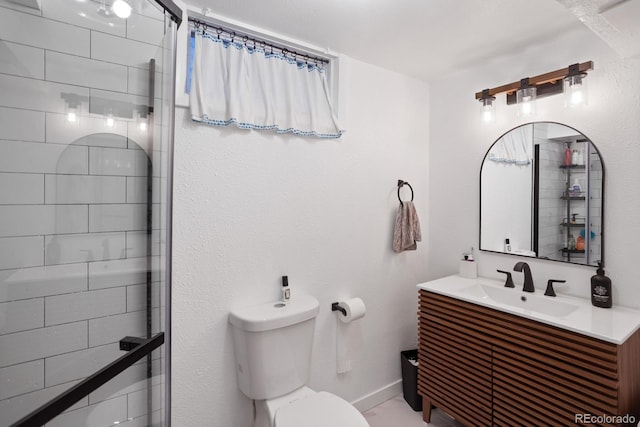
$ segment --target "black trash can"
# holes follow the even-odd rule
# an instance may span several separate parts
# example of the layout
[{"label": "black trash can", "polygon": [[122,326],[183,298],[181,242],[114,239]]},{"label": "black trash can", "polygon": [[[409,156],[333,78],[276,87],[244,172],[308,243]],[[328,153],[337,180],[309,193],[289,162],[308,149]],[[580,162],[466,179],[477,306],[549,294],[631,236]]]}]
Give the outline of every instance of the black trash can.
[{"label": "black trash can", "polygon": [[418,353],[416,348],[414,350],[401,351],[401,364],[402,374],[403,392],[404,398],[414,411],[422,411],[423,408],[421,396],[417,393],[418,363]]}]

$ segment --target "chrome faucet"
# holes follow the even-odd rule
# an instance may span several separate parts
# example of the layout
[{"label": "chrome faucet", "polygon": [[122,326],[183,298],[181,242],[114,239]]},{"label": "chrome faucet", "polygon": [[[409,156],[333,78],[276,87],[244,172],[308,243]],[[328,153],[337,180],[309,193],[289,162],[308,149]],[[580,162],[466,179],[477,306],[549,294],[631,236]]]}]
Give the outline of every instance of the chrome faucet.
[{"label": "chrome faucet", "polygon": [[523,292],[529,292],[533,293],[535,290],[532,276],[530,266],[525,262],[517,262],[514,267],[514,271],[522,272],[524,268],[524,281]]}]

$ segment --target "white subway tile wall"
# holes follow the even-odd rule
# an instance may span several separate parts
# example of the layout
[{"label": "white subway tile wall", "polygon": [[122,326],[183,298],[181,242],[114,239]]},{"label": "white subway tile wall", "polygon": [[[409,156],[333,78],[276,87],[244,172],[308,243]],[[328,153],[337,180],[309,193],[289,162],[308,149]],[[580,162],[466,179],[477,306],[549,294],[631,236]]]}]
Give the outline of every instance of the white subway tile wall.
[{"label": "white subway tile wall", "polygon": [[0,39],[38,48],[88,57],[90,57],[90,30],[80,26],[67,24],[62,22],[31,15],[3,8],[0,18]]},{"label": "white subway tile wall", "polygon": [[20,237],[0,238],[0,269],[13,269],[43,265],[43,258],[42,254],[43,236],[33,236],[31,237]]},{"label": "white subway tile wall", "polygon": [[30,329],[41,328],[44,326],[44,301],[41,299],[29,299],[27,300],[21,300],[3,303],[0,303],[0,313],[3,313],[4,320],[0,325],[0,335],[9,334],[15,332],[25,331]]},{"label": "white subway tile wall", "polygon": [[13,109],[4,107],[0,107],[0,139],[20,139],[26,141],[34,141],[39,142],[44,141],[45,129],[45,117],[43,112]]},{"label": "white subway tile wall", "polygon": [[46,359],[44,367],[45,371],[44,377],[45,381],[45,386],[49,387],[70,382],[70,381],[79,380],[93,373],[121,355],[121,351],[117,343],[113,343],[107,345],[94,347],[73,352],[50,357]]},{"label": "white subway tile wall", "polygon": [[[39,407],[76,384],[79,380],[74,381],[56,386],[43,388],[36,391],[16,395],[6,399],[0,400],[0,413],[3,419],[8,421],[17,420],[24,416],[35,408]],[[88,398],[87,396],[67,410],[70,412],[76,409],[88,406]]]},{"label": "white subway tile wall", "polygon": [[35,361],[13,365],[5,368],[0,368],[0,382],[3,386],[0,390],[0,400],[9,398],[18,395],[42,389],[44,388],[44,359],[40,359]]},{"label": "white subway tile wall", "polygon": [[0,301],[11,301],[83,291],[88,289],[88,264],[69,264],[67,265],[55,265],[43,267],[11,269],[0,269]]},{"label": "white subway tile wall", "polygon": [[[43,176],[39,174],[4,173],[0,173],[0,199],[5,204],[15,204],[19,205],[34,204],[42,204],[44,200],[44,185]],[[22,191],[15,191],[19,189]]]},{"label": "white subway tile wall", "polygon": [[127,419],[127,396],[119,396],[121,397],[106,400],[97,404],[93,404],[71,411],[62,414],[47,424],[47,427],[91,426],[110,425],[106,422]]},{"label": "white subway tile wall", "polygon": [[[65,101],[61,94],[72,94],[82,99],[88,99],[90,91],[90,89],[77,86],[68,85],[9,75],[0,75],[0,85],[3,89],[3,95],[0,99],[0,106],[6,107],[48,112],[65,113]],[[2,23],[3,15],[0,15],[0,26]]]},{"label": "white subway tile wall", "polygon": [[44,50],[9,42],[0,43],[0,57],[15,57],[16,61],[0,61],[0,73],[5,74],[9,74],[37,79],[44,79]]},{"label": "white subway tile wall", "polygon": [[[46,0],[40,11],[0,0],[0,184],[0,425],[10,424],[123,354],[117,343],[123,336],[146,336],[147,213],[148,155],[152,147],[148,132],[138,129],[138,111],[148,111],[149,59],[158,58],[161,65],[164,19],[162,12],[150,2],[126,20],[99,16],[99,1]],[[145,425],[149,417],[156,417],[160,403],[154,396],[154,414],[147,414],[146,364],[141,361],[46,425],[106,425],[129,419],[128,425]],[[162,240],[157,229],[151,235],[154,275],[151,295],[154,331],[160,330],[162,296],[159,266]],[[159,215],[161,181],[153,178],[153,215]],[[71,124],[66,117],[70,101],[79,101],[79,123]],[[160,101],[161,73],[156,71],[155,101]],[[160,102],[156,102],[156,116],[161,114]],[[107,122],[107,114],[113,114],[113,122]],[[161,221],[152,219],[156,228]]]},{"label": "white subway tile wall", "polygon": [[42,328],[16,333],[7,334],[0,336],[0,346],[3,350],[0,354],[0,366],[4,367],[23,362],[35,360],[42,358],[82,349],[87,348],[88,337],[87,336],[88,327],[87,322],[77,322],[74,323]]},{"label": "white subway tile wall", "polygon": [[46,119],[45,130],[48,143],[63,144],[85,145],[95,147],[104,147],[127,148],[127,122],[123,120],[114,119],[113,126],[107,129],[104,117],[93,117],[85,116],[81,118],[82,122],[82,126],[75,127],[69,126],[65,114],[51,113],[46,113]]},{"label": "white subway tile wall", "polygon": [[50,81],[83,86],[123,92],[127,91],[127,67],[125,66],[103,62],[72,55],[47,51],[45,56],[46,64],[46,79]]}]

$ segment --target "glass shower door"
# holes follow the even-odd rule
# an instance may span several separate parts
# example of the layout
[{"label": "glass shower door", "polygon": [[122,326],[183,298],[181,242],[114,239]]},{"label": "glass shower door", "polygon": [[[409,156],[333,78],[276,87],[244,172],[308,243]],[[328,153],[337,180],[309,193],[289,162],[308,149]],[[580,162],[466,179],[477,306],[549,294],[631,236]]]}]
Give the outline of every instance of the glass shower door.
[{"label": "glass shower door", "polygon": [[[62,413],[45,424],[51,426],[168,425],[168,328],[170,260],[170,185],[173,124],[173,86],[176,24],[155,1],[135,1],[131,16],[123,20],[110,12],[110,1],[43,0],[39,10],[8,1],[0,2],[0,426],[41,425],[25,418],[39,409]],[[136,355],[152,347],[156,348],[129,367],[118,365],[124,354]],[[117,375],[99,387],[87,388],[87,379],[104,378],[105,367]],[[69,405],[69,395],[80,391],[86,394]]]}]

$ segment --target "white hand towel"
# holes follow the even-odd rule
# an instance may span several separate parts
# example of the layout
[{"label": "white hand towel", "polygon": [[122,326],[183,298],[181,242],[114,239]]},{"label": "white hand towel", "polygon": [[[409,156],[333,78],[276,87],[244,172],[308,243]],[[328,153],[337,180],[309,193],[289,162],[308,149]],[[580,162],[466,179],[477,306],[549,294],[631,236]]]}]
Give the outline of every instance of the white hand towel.
[{"label": "white hand towel", "polygon": [[415,250],[417,246],[416,242],[421,241],[421,231],[418,216],[413,202],[409,201],[405,201],[400,204],[396,217],[392,246],[394,251],[399,252],[407,250]]}]

